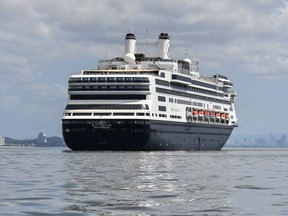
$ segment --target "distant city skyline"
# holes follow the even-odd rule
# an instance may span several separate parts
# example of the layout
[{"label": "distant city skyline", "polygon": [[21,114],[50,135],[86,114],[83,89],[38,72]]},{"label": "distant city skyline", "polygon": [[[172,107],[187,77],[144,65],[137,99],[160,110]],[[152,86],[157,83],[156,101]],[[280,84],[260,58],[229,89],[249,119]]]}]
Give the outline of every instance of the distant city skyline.
[{"label": "distant city skyline", "polygon": [[238,147],[236,146],[243,147],[288,147],[287,135],[285,134],[265,134],[267,135],[262,134],[264,135],[251,135],[231,136],[226,145],[227,146],[231,146]]}]

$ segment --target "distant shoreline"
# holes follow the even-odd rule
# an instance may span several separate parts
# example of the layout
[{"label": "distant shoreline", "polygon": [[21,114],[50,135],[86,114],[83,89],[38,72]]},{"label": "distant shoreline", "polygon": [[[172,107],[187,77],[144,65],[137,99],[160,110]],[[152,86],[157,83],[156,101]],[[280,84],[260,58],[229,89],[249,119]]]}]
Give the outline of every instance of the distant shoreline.
[{"label": "distant shoreline", "polygon": [[3,137],[5,138],[5,144],[1,146],[24,146],[43,147],[67,147],[62,137],[53,136],[51,137],[47,137],[47,138],[46,142],[39,142],[39,140],[37,139],[27,139],[23,140],[15,139],[7,137]]}]

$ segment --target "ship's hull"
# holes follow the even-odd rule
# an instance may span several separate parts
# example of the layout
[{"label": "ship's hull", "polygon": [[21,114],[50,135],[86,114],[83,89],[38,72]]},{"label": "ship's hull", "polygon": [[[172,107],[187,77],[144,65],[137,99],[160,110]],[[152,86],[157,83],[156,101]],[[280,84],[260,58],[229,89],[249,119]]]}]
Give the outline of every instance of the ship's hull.
[{"label": "ship's hull", "polygon": [[63,130],[63,136],[67,146],[71,149],[83,151],[88,150],[103,150],[142,151],[158,151],[162,150],[166,151],[173,150],[184,150],[188,151],[192,150],[196,151],[209,150],[221,150],[229,137],[234,127],[222,124],[190,123],[173,122],[150,120],[126,120],[122,119],[120,120],[67,120],[63,120],[62,128]]}]

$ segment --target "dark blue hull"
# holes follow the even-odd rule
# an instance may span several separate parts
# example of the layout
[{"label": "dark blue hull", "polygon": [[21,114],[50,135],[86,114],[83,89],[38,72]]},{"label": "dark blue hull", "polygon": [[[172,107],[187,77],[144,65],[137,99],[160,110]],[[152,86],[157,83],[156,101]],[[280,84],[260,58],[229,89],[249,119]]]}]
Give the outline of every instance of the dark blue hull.
[{"label": "dark blue hull", "polygon": [[62,128],[63,130],[63,136],[67,146],[73,150],[105,150],[140,151],[158,151],[162,150],[166,151],[173,150],[184,150],[188,151],[192,150],[196,151],[207,150],[221,150],[229,137],[234,127],[235,126],[209,124],[189,123],[179,123],[163,121],[145,120],[63,120]]}]

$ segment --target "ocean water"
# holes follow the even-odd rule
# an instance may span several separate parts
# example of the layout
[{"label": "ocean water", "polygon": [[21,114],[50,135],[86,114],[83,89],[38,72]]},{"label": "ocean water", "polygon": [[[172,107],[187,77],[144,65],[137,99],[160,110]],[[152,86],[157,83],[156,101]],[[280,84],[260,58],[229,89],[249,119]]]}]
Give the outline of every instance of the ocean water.
[{"label": "ocean water", "polygon": [[276,149],[258,148],[245,149],[237,148],[225,148],[221,151],[209,152],[74,152],[64,148],[8,147],[0,147],[0,215],[7,215],[262,215],[288,215],[288,149],[274,148]]}]

